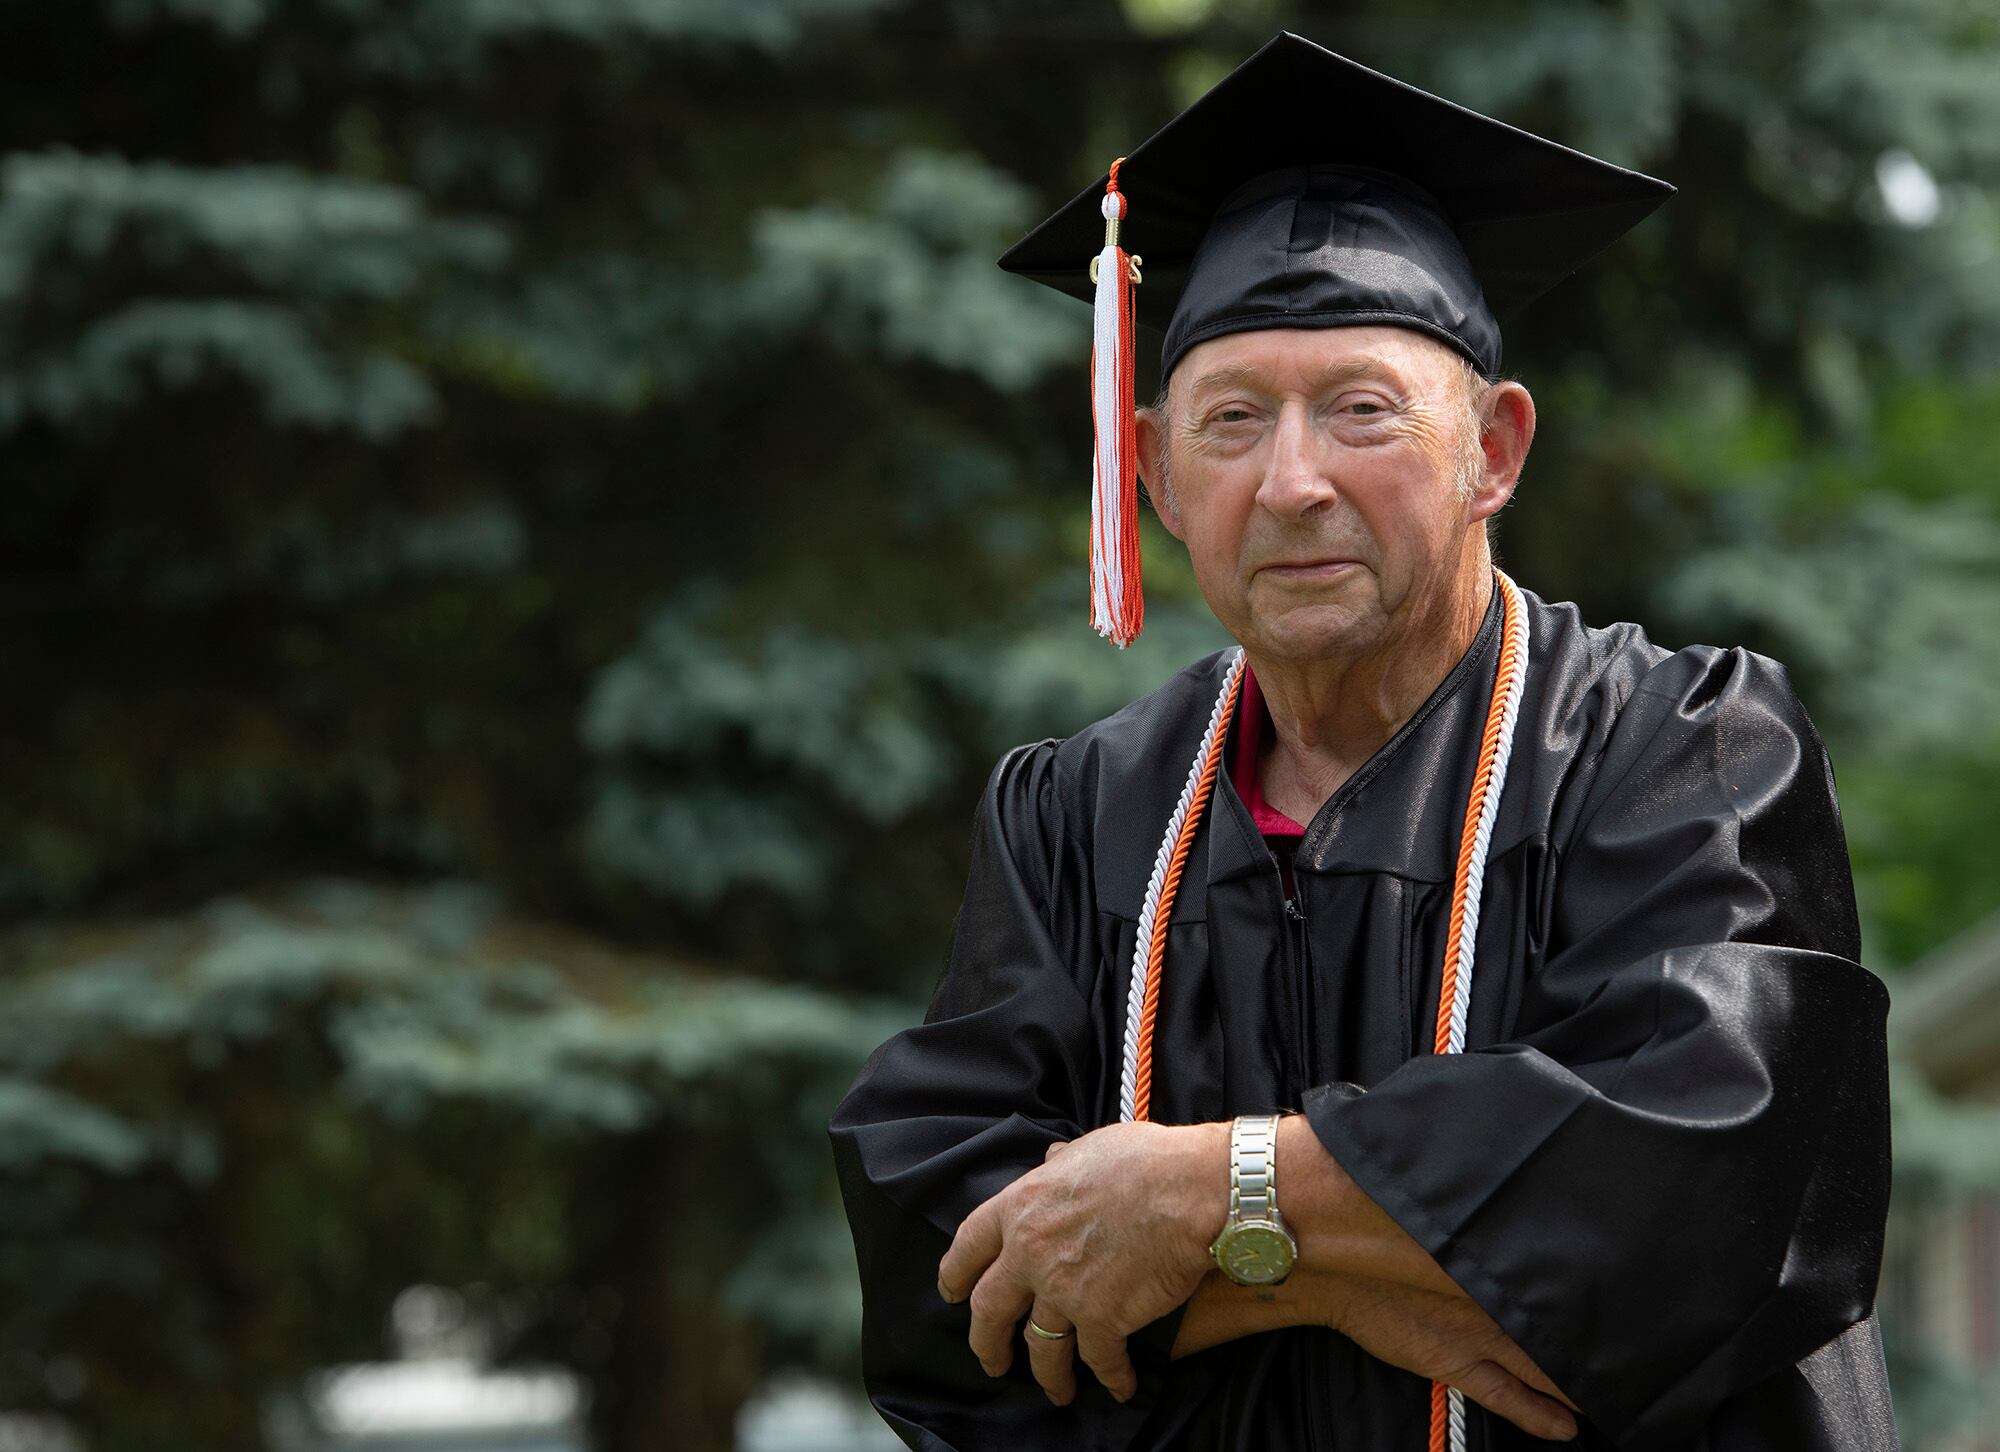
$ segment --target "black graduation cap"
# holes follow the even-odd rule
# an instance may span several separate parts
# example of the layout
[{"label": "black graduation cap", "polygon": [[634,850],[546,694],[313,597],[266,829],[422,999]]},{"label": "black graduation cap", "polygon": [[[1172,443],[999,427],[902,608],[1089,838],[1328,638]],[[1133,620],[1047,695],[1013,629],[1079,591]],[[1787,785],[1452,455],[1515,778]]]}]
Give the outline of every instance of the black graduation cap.
[{"label": "black graduation cap", "polygon": [[[1211,336],[1266,327],[1386,323],[1415,327],[1459,350],[1492,379],[1501,364],[1496,319],[1541,294],[1654,210],[1676,189],[1662,181],[1607,163],[1443,100],[1287,32],[1279,34],[1121,161],[1117,180],[1126,202],[1120,242],[1143,259],[1143,280],[1133,291],[1138,321],[1166,330],[1162,380],[1188,348]],[[1106,176],[1087,188],[1006,252],[1000,267],[1088,301],[1094,290],[1085,268],[1103,245]]]}]

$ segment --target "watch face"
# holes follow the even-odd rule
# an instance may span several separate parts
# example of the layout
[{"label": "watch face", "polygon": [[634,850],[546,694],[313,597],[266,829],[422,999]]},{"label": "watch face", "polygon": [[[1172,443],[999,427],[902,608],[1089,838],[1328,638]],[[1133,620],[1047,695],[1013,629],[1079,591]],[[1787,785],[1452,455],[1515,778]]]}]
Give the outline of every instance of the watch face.
[{"label": "watch face", "polygon": [[1271,1284],[1284,1279],[1292,1268],[1295,1251],[1291,1239],[1270,1222],[1251,1221],[1226,1228],[1219,1240],[1216,1253],[1218,1263],[1225,1273],[1238,1284],[1258,1285]]}]

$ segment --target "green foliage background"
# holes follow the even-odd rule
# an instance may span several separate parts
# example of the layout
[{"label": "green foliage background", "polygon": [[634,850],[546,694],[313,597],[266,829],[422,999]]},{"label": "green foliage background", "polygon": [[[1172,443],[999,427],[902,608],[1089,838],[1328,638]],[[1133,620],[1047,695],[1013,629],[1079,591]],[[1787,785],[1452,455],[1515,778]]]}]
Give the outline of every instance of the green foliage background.
[{"label": "green foliage background", "polygon": [[[466,1287],[502,1355],[571,1365],[592,1384],[592,1433],[605,1449],[724,1447],[740,1399],[773,1366],[851,1373],[857,1300],[823,1146],[825,1112],[870,1046],[913,1015],[939,967],[979,781],[1005,745],[1075,729],[1219,641],[1168,539],[1148,534],[1148,633],[1115,655],[1083,626],[1085,310],[997,272],[997,252],[1282,24],[1460,101],[1684,186],[1662,214],[1508,327],[1509,367],[1542,401],[1542,434],[1501,546],[1518,578],[1598,619],[1638,618],[1663,642],[1745,642],[1787,660],[1835,752],[1874,966],[1890,973],[2000,905],[2000,731],[2000,15],[1962,0],[1507,0],[1476,6],[1131,0],[86,0],[0,9],[0,634],[15,708],[0,719],[0,1172],[0,1407],[61,1415],[93,1449],[254,1447],[312,1368],[384,1353],[389,1300],[418,1281]],[[1905,1134],[1919,1193],[1962,1194],[1974,1136]],[[1914,1448],[1970,1405],[1914,1359],[1899,1387]],[[1901,153],[1936,179],[1936,217],[1899,223],[1879,182]],[[717,1229],[701,1188],[720,1175],[757,1214]]]}]

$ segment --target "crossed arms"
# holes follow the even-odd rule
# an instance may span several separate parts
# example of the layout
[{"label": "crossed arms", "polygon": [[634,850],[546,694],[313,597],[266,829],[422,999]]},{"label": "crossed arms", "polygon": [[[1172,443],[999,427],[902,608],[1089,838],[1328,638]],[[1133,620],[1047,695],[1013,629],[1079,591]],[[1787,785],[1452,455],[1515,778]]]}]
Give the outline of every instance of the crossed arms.
[{"label": "crossed arms", "polygon": [[[1113,1125],[1050,1147],[1045,1164],[980,1205],[963,1223],[939,1269],[939,1292],[948,1302],[971,1298],[970,1348],[990,1377],[1007,1372],[1017,1331],[1027,1346],[1034,1377],[1057,1407],[1075,1398],[1078,1355],[1121,1402],[1135,1395],[1138,1381],[1125,1347],[1127,1335],[1186,1302],[1173,1352],[1176,1358],[1246,1335],[1309,1323],[1333,1327],[1382,1360],[1459,1388],[1467,1397],[1540,1438],[1565,1441],[1577,1435],[1572,1403],[1425,1251],[1346,1176],[1301,1115],[1288,1115],[1279,1125],[1279,1202],[1300,1246],[1294,1271],[1279,1287],[1241,1288],[1216,1271],[1206,1249],[1222,1226],[1227,1195],[1228,1123],[1170,1127],[1143,1123]],[[1061,1341],[1033,1335],[1022,1322],[1029,1315],[1045,1330],[1075,1329]]]}]

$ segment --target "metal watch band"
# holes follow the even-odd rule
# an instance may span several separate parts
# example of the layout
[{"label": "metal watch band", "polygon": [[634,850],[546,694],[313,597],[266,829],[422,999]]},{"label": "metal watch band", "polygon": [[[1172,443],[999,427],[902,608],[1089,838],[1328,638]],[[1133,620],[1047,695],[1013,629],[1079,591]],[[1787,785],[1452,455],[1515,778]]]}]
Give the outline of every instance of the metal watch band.
[{"label": "metal watch band", "polygon": [[1280,1116],[1274,1115],[1237,1116],[1232,1125],[1231,1144],[1230,1219],[1275,1219],[1277,1208],[1275,1185],[1275,1136]]}]

